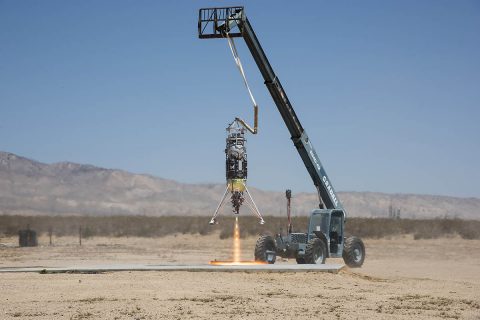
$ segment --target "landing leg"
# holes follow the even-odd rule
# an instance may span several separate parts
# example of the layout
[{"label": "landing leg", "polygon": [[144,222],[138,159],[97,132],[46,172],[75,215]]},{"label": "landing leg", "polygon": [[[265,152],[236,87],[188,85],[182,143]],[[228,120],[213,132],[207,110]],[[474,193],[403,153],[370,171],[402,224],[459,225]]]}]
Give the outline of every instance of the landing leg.
[{"label": "landing leg", "polygon": [[244,183],[245,189],[245,190],[251,202],[252,206],[249,206],[257,217],[261,220],[260,221],[259,223],[263,225],[265,222],[256,205],[249,191],[248,190],[247,186]]},{"label": "landing leg", "polygon": [[227,196],[228,190],[228,185],[225,190],[224,194],[221,200],[216,209],[214,214],[209,223],[210,225],[214,225],[216,222],[216,218],[219,213],[219,211],[225,200]]}]

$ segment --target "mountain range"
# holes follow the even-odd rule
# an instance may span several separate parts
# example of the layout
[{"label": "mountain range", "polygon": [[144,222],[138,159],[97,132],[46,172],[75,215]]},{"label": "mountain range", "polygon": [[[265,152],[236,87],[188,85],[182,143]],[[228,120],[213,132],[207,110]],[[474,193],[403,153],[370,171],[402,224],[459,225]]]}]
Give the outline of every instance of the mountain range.
[{"label": "mountain range", "polygon": [[[158,216],[175,215],[196,215],[207,216],[212,215],[225,188],[225,184],[188,184],[143,174],[135,174],[120,170],[102,168],[87,164],[80,164],[69,162],[46,164],[10,153],[0,151],[0,214],[47,215],[142,215]],[[391,212],[399,213],[401,218],[433,218],[442,217],[472,219],[480,219],[480,199],[430,195],[406,194],[390,194],[374,192],[338,192],[339,196],[349,215],[357,217],[388,217]],[[262,214],[266,216],[286,215],[286,204],[284,192],[265,191],[251,187],[250,190]],[[294,216],[308,215],[318,204],[317,194],[313,193],[294,193],[292,200],[292,212]],[[224,209],[223,214],[228,214],[228,206]]]}]

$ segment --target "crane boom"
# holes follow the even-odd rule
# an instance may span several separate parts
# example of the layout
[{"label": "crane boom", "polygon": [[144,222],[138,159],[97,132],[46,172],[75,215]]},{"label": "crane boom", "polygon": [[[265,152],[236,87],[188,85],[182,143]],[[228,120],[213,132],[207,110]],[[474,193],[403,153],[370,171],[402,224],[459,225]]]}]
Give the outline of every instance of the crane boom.
[{"label": "crane boom", "polygon": [[265,84],[273,99],[290,133],[292,141],[313,181],[319,195],[320,208],[324,207],[327,209],[344,209],[318,156],[309,137],[302,126],[284,89],[270,64],[266,55],[246,15],[243,7],[225,7],[223,8],[205,8],[199,10],[199,17],[198,26],[199,38],[224,38],[228,35],[230,37],[243,37],[249,50],[253,57],[264,79]]}]

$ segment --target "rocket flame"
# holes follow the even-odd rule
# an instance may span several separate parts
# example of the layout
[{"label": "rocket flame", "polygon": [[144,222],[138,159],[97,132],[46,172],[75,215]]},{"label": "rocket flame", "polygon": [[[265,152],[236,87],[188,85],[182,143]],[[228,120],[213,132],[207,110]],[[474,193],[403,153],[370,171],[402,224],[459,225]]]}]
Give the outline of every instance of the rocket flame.
[{"label": "rocket flame", "polygon": [[233,240],[233,262],[236,263],[240,262],[241,253],[240,238],[240,232],[238,220],[238,217],[235,217],[234,235]]},{"label": "rocket flame", "polygon": [[234,231],[233,238],[233,261],[217,261],[219,260],[210,261],[211,265],[225,266],[246,265],[255,265],[266,264],[266,262],[260,261],[241,261],[241,256],[240,233],[240,229],[238,219],[238,217],[235,217]]},{"label": "rocket flame", "polygon": [[242,261],[238,262],[228,261],[221,261],[215,260],[209,262],[210,265],[223,266],[234,266],[253,265],[263,265],[267,264],[266,262],[258,261]]}]

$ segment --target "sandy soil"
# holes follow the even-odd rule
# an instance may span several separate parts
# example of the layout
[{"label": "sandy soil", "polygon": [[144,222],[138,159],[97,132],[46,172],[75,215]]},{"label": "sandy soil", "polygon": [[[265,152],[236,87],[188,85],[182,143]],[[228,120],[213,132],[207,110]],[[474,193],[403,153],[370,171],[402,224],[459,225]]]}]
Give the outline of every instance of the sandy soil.
[{"label": "sandy soil", "polygon": [[[290,319],[300,316],[304,319],[480,319],[480,241],[459,239],[415,240],[409,237],[385,240],[366,239],[367,259],[362,269],[345,269],[338,274],[318,273],[259,273],[153,272],[125,272],[94,274],[0,274],[0,319],[248,319]],[[17,248],[15,238],[0,238],[0,268],[19,266],[63,266],[122,263],[167,264],[205,263],[213,259],[227,259],[231,257],[231,239],[219,240],[218,235],[201,236],[180,235],[154,239],[132,238],[96,238],[84,240],[80,248],[77,238],[55,238],[53,247],[47,245],[34,248]],[[242,239],[243,259],[252,260],[255,238]],[[48,238],[40,238],[40,244],[48,244]],[[327,263],[342,261],[330,259]]]}]

